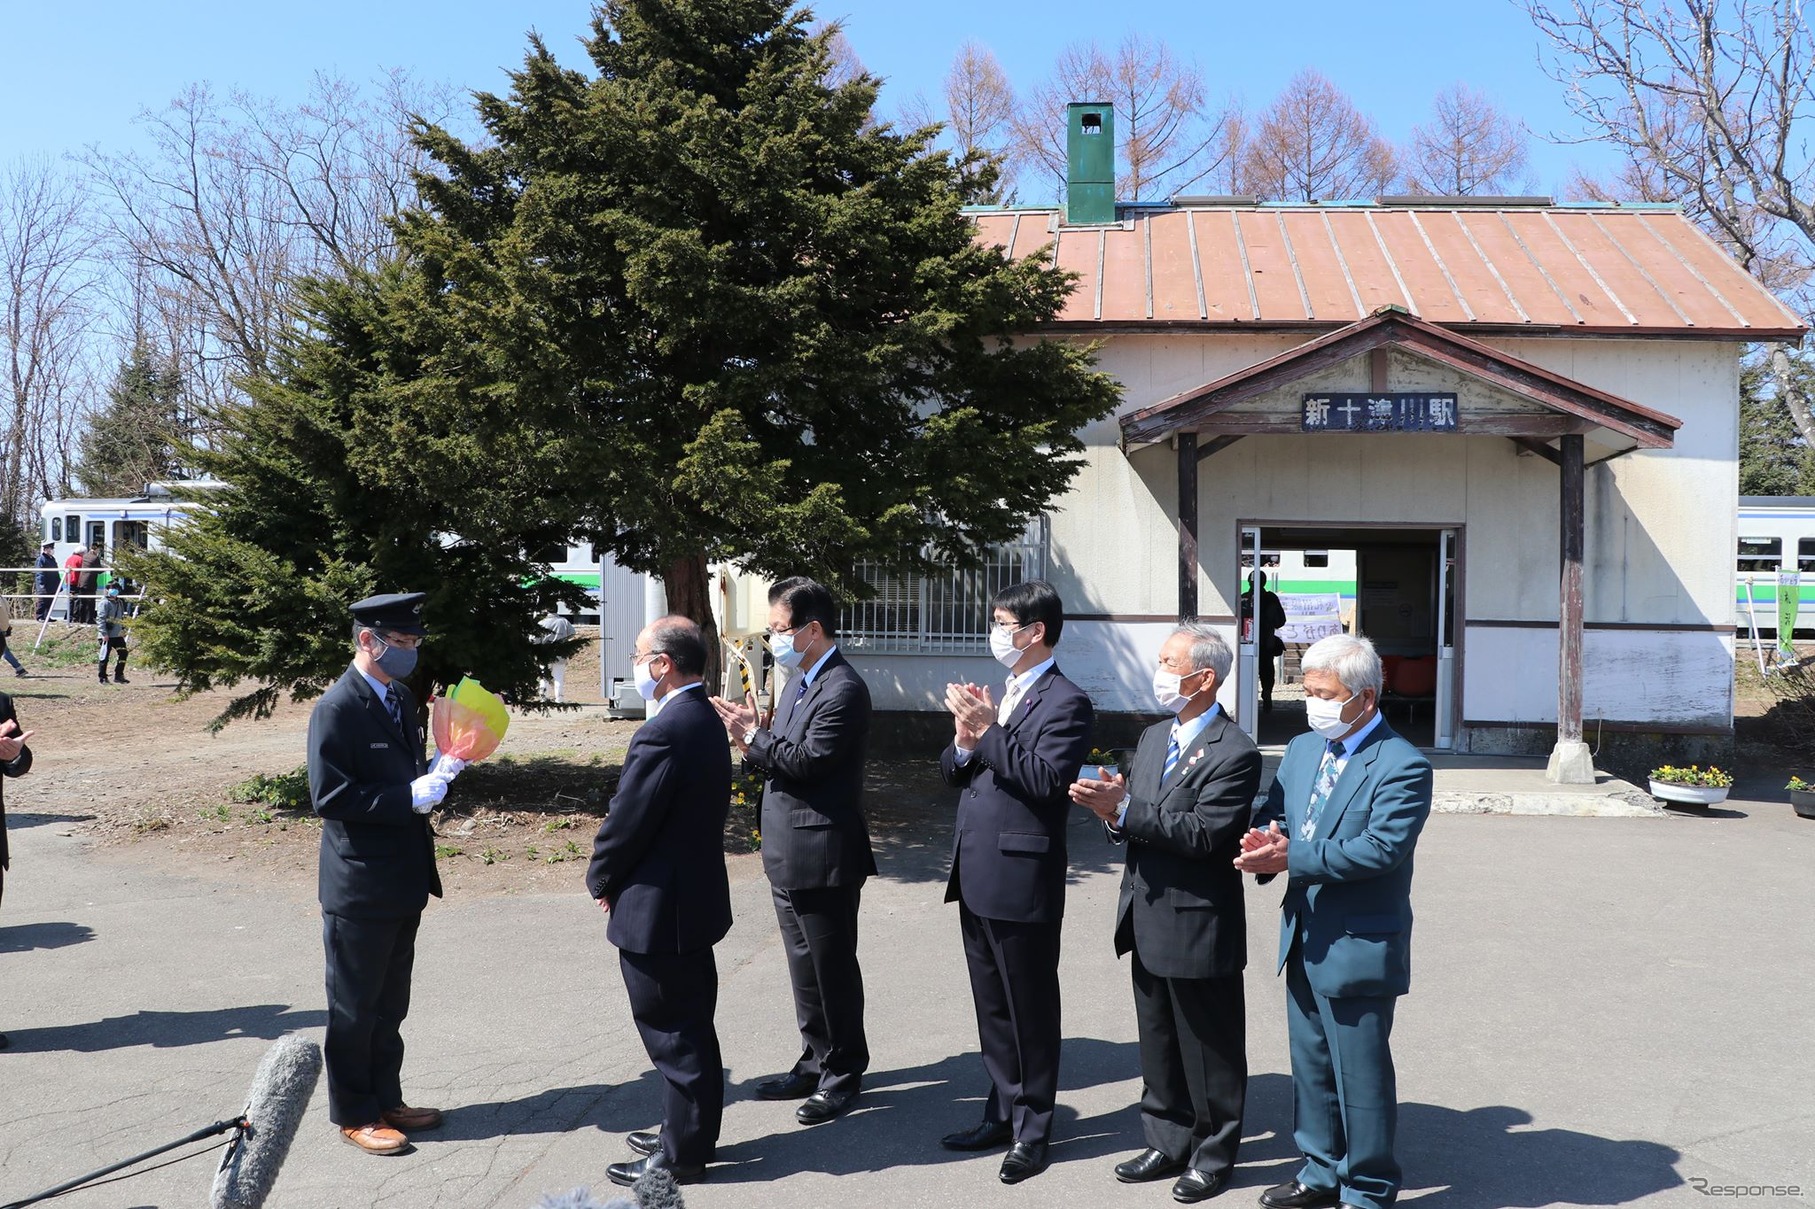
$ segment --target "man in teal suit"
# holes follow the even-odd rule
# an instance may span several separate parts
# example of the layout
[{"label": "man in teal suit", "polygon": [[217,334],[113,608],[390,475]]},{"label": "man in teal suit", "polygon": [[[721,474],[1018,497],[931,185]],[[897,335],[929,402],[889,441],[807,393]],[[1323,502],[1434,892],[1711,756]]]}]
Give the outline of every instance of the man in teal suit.
[{"label": "man in teal suit", "polygon": [[1431,807],[1432,768],[1418,749],[1387,726],[1378,709],[1382,679],[1380,659],[1367,639],[1337,634],[1311,646],[1301,662],[1311,732],[1293,739],[1235,866],[1265,881],[1286,872],[1279,961],[1287,979],[1289,1040],[1295,1097],[1295,1141],[1306,1161],[1295,1178],[1261,1194],[1265,1209],[1318,1209],[1325,1206],[1383,1209],[1394,1203],[1403,1179],[1393,1153],[1398,1101],[1389,1041],[1396,999],[1409,990],[1413,850]]}]

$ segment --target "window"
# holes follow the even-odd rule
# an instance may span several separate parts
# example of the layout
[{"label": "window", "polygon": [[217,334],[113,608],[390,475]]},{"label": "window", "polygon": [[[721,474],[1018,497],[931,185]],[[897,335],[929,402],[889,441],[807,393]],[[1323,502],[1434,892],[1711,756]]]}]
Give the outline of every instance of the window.
[{"label": "window", "polygon": [[1815,538],[1801,538],[1798,542],[1798,570],[1805,575],[1815,574]]},{"label": "window", "polygon": [[49,522],[49,528],[48,540],[58,542],[62,541],[63,526],[62,517],[50,517]]},{"label": "window", "polygon": [[1782,558],[1783,540],[1777,537],[1740,537],[1738,544],[1737,571],[1741,574],[1775,574],[1779,569]]},{"label": "window", "polygon": [[1325,551],[1304,551],[1302,558],[1302,565],[1308,569],[1327,569],[1329,565],[1329,553]]},{"label": "window", "polygon": [[147,549],[149,544],[149,522],[132,520],[122,520],[115,524],[115,549],[131,546],[142,550]]},{"label": "window", "polygon": [[996,593],[1009,585],[1045,575],[1046,531],[1044,517],[1033,522],[1020,539],[989,548],[980,567],[926,575],[889,572],[874,562],[860,562],[854,571],[875,589],[873,597],[844,608],[839,621],[839,645],[847,649],[881,653],[930,654],[982,654],[988,651],[989,603]]},{"label": "window", "polygon": [[81,534],[81,517],[76,514],[71,514],[65,517],[64,526],[65,540],[72,543],[79,543]]}]

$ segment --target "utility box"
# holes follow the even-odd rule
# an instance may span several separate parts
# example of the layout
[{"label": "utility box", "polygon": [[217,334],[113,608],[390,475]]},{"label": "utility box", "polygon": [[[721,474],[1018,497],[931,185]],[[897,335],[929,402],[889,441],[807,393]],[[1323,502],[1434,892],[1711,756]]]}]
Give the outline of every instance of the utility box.
[{"label": "utility box", "polygon": [[1102,102],[1086,102],[1067,105],[1067,177],[1065,222],[1070,225],[1106,224],[1115,222],[1115,138],[1113,105]]}]

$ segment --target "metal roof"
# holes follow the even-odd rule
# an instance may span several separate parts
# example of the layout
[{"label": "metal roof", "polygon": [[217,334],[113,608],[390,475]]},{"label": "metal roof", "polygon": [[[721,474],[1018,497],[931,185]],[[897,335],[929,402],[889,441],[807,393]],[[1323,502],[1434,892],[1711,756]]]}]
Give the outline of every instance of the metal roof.
[{"label": "metal roof", "polygon": [[1055,208],[974,210],[977,238],[1021,258],[1045,249],[1056,264],[1078,274],[1078,283],[1054,327],[1312,328],[1353,324],[1387,305],[1400,306],[1432,323],[1465,329],[1754,340],[1802,337],[1807,326],[1673,207],[1391,205],[1302,205],[1122,207],[1116,225],[1065,226]]}]

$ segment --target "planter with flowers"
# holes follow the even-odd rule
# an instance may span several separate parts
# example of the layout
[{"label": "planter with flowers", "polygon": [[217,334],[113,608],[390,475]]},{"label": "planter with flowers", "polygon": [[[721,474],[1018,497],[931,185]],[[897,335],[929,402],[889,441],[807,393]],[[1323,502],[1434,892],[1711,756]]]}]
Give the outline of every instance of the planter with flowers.
[{"label": "planter with flowers", "polygon": [[1798,776],[1792,776],[1786,787],[1790,794],[1791,804],[1797,815],[1807,818],[1815,818],[1815,785],[1804,781]]},{"label": "planter with flowers", "polygon": [[1734,782],[1730,774],[1714,766],[1704,770],[1697,766],[1680,767],[1667,765],[1650,771],[1650,792],[1654,798],[1685,805],[1705,806],[1725,801]]},{"label": "planter with flowers", "polygon": [[1082,779],[1099,779],[1099,767],[1111,776],[1123,773],[1121,753],[1112,749],[1092,748],[1087,757],[1080,774]]}]

